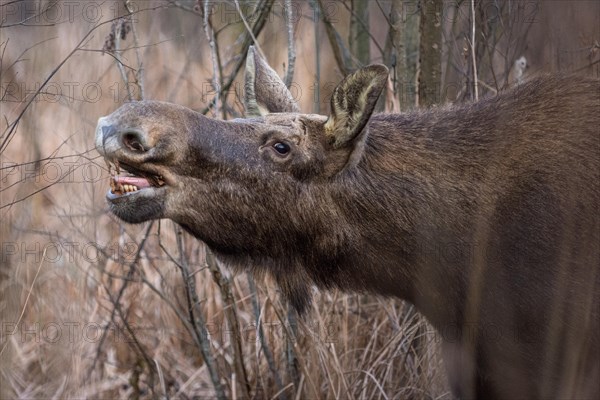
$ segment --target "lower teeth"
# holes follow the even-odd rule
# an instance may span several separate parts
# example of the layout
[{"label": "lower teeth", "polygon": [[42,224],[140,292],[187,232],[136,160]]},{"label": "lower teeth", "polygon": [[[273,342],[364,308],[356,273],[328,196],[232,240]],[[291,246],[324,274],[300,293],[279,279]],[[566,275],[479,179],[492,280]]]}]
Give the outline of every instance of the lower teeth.
[{"label": "lower teeth", "polygon": [[113,180],[111,180],[111,192],[115,194],[122,194],[127,193],[134,192],[139,190],[139,188],[133,185],[124,184],[126,185],[124,185],[117,182]]}]

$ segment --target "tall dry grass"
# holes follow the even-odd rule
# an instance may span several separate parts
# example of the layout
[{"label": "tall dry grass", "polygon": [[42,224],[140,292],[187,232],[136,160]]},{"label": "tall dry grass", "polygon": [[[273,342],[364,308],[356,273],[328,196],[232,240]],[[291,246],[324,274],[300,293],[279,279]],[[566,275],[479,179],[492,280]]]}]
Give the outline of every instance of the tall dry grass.
[{"label": "tall dry grass", "polygon": [[[194,12],[195,1],[137,1],[133,22],[138,43],[130,33],[120,42],[122,69],[117,68],[114,55],[103,53],[115,16],[126,15],[123,1],[96,3],[27,0],[1,3],[1,143],[8,137],[13,121],[20,121],[0,155],[0,235],[0,398],[215,398],[215,381],[227,398],[327,398],[436,399],[449,397],[434,331],[410,306],[398,300],[332,292],[315,294],[313,306],[306,318],[294,319],[269,279],[253,282],[245,275],[229,277],[227,268],[207,256],[206,248],[167,220],[139,226],[124,225],[109,214],[103,197],[108,185],[108,171],[94,149],[93,135],[96,121],[143,88],[145,97],[177,102],[201,111],[213,100],[211,55],[200,15]],[[328,44],[315,45],[313,11],[307,3],[295,2],[300,13],[294,24],[297,54],[295,82],[301,90],[299,100],[303,110],[327,112],[326,94],[340,78]],[[232,2],[221,2],[212,18],[221,56],[221,73],[226,76],[243,54],[239,51],[245,28]],[[282,5],[276,2],[258,39],[271,64],[283,75],[287,46]],[[227,95],[221,98],[220,116],[241,114],[239,76]],[[374,40],[385,41],[386,19],[374,4],[371,13]],[[315,105],[315,50],[321,57],[320,87],[322,96]],[[343,34],[349,15],[345,6],[337,5],[336,25]],[[251,24],[249,9],[259,2],[239,1]],[[134,82],[141,65],[144,69],[138,85],[126,86],[123,79]],[[449,46],[448,61],[461,51]],[[382,61],[373,49],[372,60]]]},{"label": "tall dry grass", "polygon": [[[1,398],[214,398],[217,392],[201,349],[205,342],[225,397],[284,398],[436,398],[446,393],[434,333],[417,314],[401,301],[329,293],[317,294],[310,314],[293,325],[273,283],[267,280],[251,284],[247,275],[228,277],[225,265],[207,267],[205,246],[185,234],[179,243],[177,229],[169,220],[142,226],[124,226],[107,213],[104,197],[108,181],[108,171],[93,149],[94,122],[126,100],[128,92],[113,56],[101,52],[113,24],[93,25],[113,18],[112,4],[104,4],[99,22],[79,15],[72,21],[43,27],[50,17],[41,15],[36,27],[16,26],[3,28],[2,66],[4,130],[18,115],[42,83],[63,60],[67,59],[26,111],[8,147],[2,153],[2,325],[0,347]],[[164,99],[203,109],[214,95],[207,85],[211,71],[206,39],[197,16],[177,8],[159,9],[134,15],[144,69],[143,82],[146,97]],[[132,34],[119,44],[128,50],[121,54],[127,79],[134,81],[130,68],[138,68]],[[215,267],[222,273],[229,284],[233,301],[226,299],[215,281]],[[224,46],[232,46],[243,27],[237,26],[219,36]],[[275,12],[265,29],[273,34],[285,27]],[[262,44],[267,54],[286,48],[285,41],[270,41]],[[188,273],[195,284],[198,304],[189,304],[190,281],[181,277]],[[224,102],[240,113],[239,102],[233,89]],[[234,306],[238,330],[233,329],[226,313]],[[94,29],[88,40],[71,57],[67,57],[85,35]],[[204,318],[206,332],[193,325],[192,319]],[[161,7],[161,2],[142,2],[141,8]],[[28,2],[29,6],[43,10],[50,3]],[[312,42],[302,40],[297,45],[301,54]],[[433,344],[422,350],[414,347],[425,342]],[[228,57],[244,55],[222,49]],[[299,62],[298,74],[310,67]],[[60,2],[56,10],[69,11]],[[311,107],[310,95],[303,100]]]}]

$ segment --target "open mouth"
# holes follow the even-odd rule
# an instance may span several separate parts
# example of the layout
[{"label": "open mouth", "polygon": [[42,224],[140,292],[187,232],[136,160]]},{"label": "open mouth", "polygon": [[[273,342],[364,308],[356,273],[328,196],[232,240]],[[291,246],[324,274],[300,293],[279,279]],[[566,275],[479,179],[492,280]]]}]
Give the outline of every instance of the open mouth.
[{"label": "open mouth", "polygon": [[[121,164],[117,161],[114,161],[114,165],[107,160],[108,169],[110,177],[110,189],[106,196],[111,200],[124,196],[128,196],[137,192],[159,188],[164,186],[165,182],[162,176],[158,175],[154,175],[147,172],[141,171],[125,164]],[[121,175],[121,168],[126,172]]]}]

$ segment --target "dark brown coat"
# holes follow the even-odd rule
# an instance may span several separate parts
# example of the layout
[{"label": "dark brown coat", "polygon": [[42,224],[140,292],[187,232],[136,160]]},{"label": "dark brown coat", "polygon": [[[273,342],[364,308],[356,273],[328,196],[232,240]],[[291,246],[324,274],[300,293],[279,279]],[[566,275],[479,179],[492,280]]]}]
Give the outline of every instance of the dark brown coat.
[{"label": "dark brown coat", "polygon": [[514,90],[476,103],[394,115],[370,115],[388,76],[384,66],[369,66],[346,78],[333,92],[331,116],[297,114],[291,96],[262,59],[250,52],[248,86],[260,91],[248,90],[247,108],[256,115],[263,105],[278,113],[227,122],[210,119],[181,106],[153,101],[128,103],[98,122],[97,151],[151,186],[129,194],[108,194],[111,211],[127,222],[137,223],[158,218],[170,218],[207,244],[220,258],[236,268],[271,273],[295,308],[304,310],[310,300],[310,285],[400,297],[413,303],[441,333],[453,393],[459,397],[489,399],[600,398],[600,249],[599,194],[600,171],[600,89],[599,80],[572,76],[545,76],[529,81]]}]

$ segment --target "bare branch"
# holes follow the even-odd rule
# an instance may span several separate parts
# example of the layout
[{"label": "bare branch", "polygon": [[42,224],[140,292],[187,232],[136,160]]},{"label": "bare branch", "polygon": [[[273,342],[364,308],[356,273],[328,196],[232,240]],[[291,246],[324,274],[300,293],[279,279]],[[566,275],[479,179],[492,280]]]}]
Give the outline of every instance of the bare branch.
[{"label": "bare branch", "polygon": [[[220,87],[219,82],[220,81],[215,43],[215,38],[213,29],[209,21],[211,4],[209,0],[205,0],[204,5],[203,26],[209,45],[213,72],[212,81],[213,88],[216,92],[213,102],[214,108],[214,116],[218,115],[219,109],[219,100],[220,96],[219,87]],[[239,5],[236,0],[236,5],[239,10]]]},{"label": "bare branch", "polygon": [[[154,220],[149,225],[139,246],[133,260],[129,265],[127,276],[128,279],[124,281],[115,299],[113,299],[111,295],[111,302],[116,306],[112,309],[109,322],[113,322],[117,312],[120,312],[120,307],[117,307],[121,299],[124,294],[129,282],[130,282],[137,264],[141,257],[141,253],[143,250],[147,240],[154,225]],[[88,378],[90,377],[96,365],[98,359],[102,350],[102,347],[107,337],[107,330],[104,329],[98,343],[96,355],[92,364],[88,371]]]},{"label": "bare branch", "polygon": [[296,56],[294,36],[293,23],[293,18],[291,0],[285,0],[284,6],[285,8],[285,17],[287,29],[288,43],[288,61],[287,70],[285,78],[285,83],[286,87],[290,88],[293,79],[294,73]]},{"label": "bare branch", "polygon": [[231,343],[234,355],[234,366],[242,391],[242,398],[250,398],[250,386],[243,360],[243,353],[241,345],[241,332],[237,318],[238,313],[231,287],[229,280],[221,273],[219,265],[209,249],[206,247],[206,261],[212,274],[213,278],[220,290],[222,299],[225,304],[224,311],[229,327],[232,331]]},{"label": "bare branch", "polygon": [[192,324],[194,327],[195,337],[207,367],[218,399],[223,400],[227,398],[224,390],[221,384],[219,374],[216,367],[216,363],[212,355],[208,338],[208,331],[201,310],[198,309],[200,302],[196,291],[195,278],[190,274],[190,270],[185,255],[183,243],[183,231],[179,226],[175,226],[175,231],[180,260],[177,264],[180,268],[186,290],[186,295],[188,303],[188,310]]},{"label": "bare branch", "polygon": [[134,42],[134,46],[138,67],[136,74],[136,84],[139,90],[140,98],[143,99],[145,98],[144,84],[143,80],[144,72],[142,60],[139,50],[140,49],[136,26],[133,20],[133,11],[130,0],[125,0],[125,7],[129,13],[129,17],[131,25],[131,29],[133,36]]},{"label": "bare branch", "polygon": [[[253,37],[257,37],[264,27],[271,9],[275,0],[262,0],[257,4],[256,11],[259,13],[252,28],[252,33]],[[238,57],[234,66],[233,70],[227,79],[227,81],[220,87],[220,97],[229,90],[240,70],[243,65],[245,65],[245,57]],[[249,47],[253,44],[253,40],[247,32],[244,32],[242,39],[242,45],[239,54],[247,54]],[[211,104],[201,111],[202,114],[206,114],[209,111]]]},{"label": "bare branch", "polygon": [[473,70],[473,75],[474,91],[475,101],[477,101],[479,97],[478,92],[478,80],[477,65],[475,51],[475,35],[476,31],[475,16],[475,0],[470,0],[471,22],[471,39],[470,43],[471,47],[472,64]]},{"label": "bare branch", "polygon": [[[90,38],[93,32],[97,30],[100,27],[120,19],[120,17],[116,17],[106,21],[98,23],[92,27],[62,61],[55,67],[29,100],[14,121],[8,125],[6,129],[0,137],[3,138],[2,143],[0,143],[0,154],[2,154],[9,144],[16,131],[18,123],[36,98],[44,89],[48,83],[56,74],[77,51],[81,50]],[[137,13],[164,8],[164,5],[138,10]]]},{"label": "bare branch", "polygon": [[[338,67],[340,70],[341,74],[346,75],[352,71],[351,65],[352,65],[350,53],[345,46],[341,37],[334,26],[329,17],[326,13],[320,12],[321,19],[325,26],[327,35],[335,57]],[[324,10],[323,4],[323,0],[317,0],[317,4],[314,5],[321,10]]]}]

